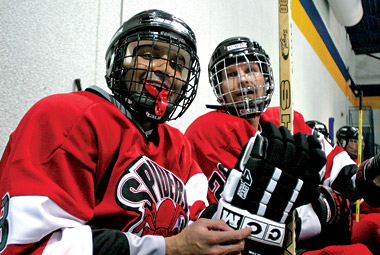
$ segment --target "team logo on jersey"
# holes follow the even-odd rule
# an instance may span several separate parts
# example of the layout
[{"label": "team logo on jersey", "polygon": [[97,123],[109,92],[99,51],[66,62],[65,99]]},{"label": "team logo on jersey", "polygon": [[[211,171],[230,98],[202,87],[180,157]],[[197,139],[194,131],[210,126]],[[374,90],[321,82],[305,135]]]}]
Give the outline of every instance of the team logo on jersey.
[{"label": "team logo on jersey", "polygon": [[178,233],[185,227],[188,221],[188,208],[184,183],[169,171],[163,168],[145,156],[139,156],[125,171],[118,183],[116,190],[116,194],[117,202],[125,209],[131,212],[135,215],[134,219],[122,230],[125,231],[136,233],[142,236],[149,234],[166,236],[170,236]]}]

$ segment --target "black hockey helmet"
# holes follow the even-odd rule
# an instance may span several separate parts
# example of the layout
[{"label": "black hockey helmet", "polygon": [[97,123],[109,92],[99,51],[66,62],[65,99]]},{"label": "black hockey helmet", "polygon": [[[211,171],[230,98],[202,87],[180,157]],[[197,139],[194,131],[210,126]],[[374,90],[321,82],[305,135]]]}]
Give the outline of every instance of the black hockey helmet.
[{"label": "black hockey helmet", "polygon": [[[344,149],[345,149],[352,159],[356,159],[358,157],[356,149],[354,151],[351,144],[351,146],[346,146],[350,143],[350,139],[352,143],[358,143],[359,136],[359,132],[358,128],[351,126],[343,126],[336,132],[337,144]],[[364,142],[362,139],[362,150],[364,150]]]},{"label": "black hockey helmet", "polygon": [[[255,41],[246,37],[232,37],[223,41],[217,46],[212,55],[208,66],[209,80],[218,101],[230,114],[245,118],[253,118],[263,113],[269,105],[274,91],[274,82],[273,73],[269,57],[261,46]],[[253,84],[249,87],[243,86],[243,79],[250,78],[252,81],[259,71],[264,78],[262,84]],[[244,65],[248,68],[243,76],[235,73],[230,75],[228,69],[232,65],[238,67]],[[231,79],[238,79],[239,86],[232,88]],[[256,94],[257,88],[262,88],[263,92],[261,96]],[[239,93],[241,100],[235,100],[232,95]],[[251,69],[252,64],[257,64],[260,71]],[[227,87],[222,90],[222,85]],[[254,94],[254,97],[247,95]]]},{"label": "black hockey helmet", "polygon": [[322,134],[327,138],[329,138],[329,133],[326,125],[323,123],[316,120],[310,120],[305,123],[311,128],[318,131],[318,132]]},{"label": "black hockey helmet", "polygon": [[345,148],[348,143],[350,139],[357,140],[358,140],[359,135],[359,131],[358,128],[351,126],[344,126],[340,128],[339,128],[337,132],[336,133],[337,143],[340,147]]},{"label": "black hockey helmet", "polygon": [[[200,71],[200,67],[197,52],[195,35],[191,29],[185,22],[169,13],[159,10],[148,10],[139,13],[123,23],[112,38],[106,53],[106,73],[105,78],[109,87],[113,93],[128,109],[149,121],[162,122],[178,118],[186,111],[194,99],[197,91]],[[161,61],[162,70],[156,70],[153,63],[157,60]],[[141,67],[139,63],[145,61],[145,65]]]}]

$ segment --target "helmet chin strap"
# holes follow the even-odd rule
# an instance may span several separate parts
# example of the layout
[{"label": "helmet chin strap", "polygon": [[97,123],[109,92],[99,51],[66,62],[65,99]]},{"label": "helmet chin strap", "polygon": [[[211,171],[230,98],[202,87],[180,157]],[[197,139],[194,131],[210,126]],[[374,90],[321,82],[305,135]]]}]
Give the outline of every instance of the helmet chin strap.
[{"label": "helmet chin strap", "polygon": [[169,91],[163,89],[160,91],[154,86],[149,83],[145,83],[145,88],[148,93],[152,96],[156,98],[155,105],[155,114],[159,116],[163,116],[164,115],[167,108],[168,99]]}]

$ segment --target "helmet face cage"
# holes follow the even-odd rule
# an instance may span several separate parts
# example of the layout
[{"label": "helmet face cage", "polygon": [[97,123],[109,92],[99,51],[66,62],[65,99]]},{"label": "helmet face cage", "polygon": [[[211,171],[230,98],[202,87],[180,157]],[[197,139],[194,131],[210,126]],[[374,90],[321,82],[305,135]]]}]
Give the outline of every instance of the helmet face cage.
[{"label": "helmet face cage", "polygon": [[[196,94],[199,79],[200,67],[195,46],[195,38],[188,44],[190,31],[176,31],[174,26],[163,29],[159,22],[168,22],[176,23],[183,22],[166,13],[154,10],[156,16],[165,15],[166,20],[154,21],[155,28],[147,26],[153,21],[148,21],[148,25],[139,30],[128,33],[128,29],[134,29],[124,22],[125,32],[112,41],[106,56],[107,64],[107,73],[106,78],[108,85],[115,95],[122,100],[126,107],[149,121],[162,122],[178,118],[186,111],[194,99]],[[151,14],[152,11],[145,12]]]},{"label": "helmet face cage", "polygon": [[219,103],[224,106],[230,114],[245,118],[250,118],[258,116],[266,110],[271,100],[274,89],[273,71],[268,56],[258,43],[247,38],[237,37],[228,39],[220,44],[214,52],[209,67],[209,77],[211,85]]}]

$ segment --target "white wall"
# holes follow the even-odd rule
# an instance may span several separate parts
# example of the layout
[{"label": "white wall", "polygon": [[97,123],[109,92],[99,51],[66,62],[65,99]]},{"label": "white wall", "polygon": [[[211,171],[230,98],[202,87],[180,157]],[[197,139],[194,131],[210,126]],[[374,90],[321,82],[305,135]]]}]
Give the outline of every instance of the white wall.
[{"label": "white wall", "polygon": [[[16,1],[0,1],[0,20],[1,26],[0,53],[0,101],[2,112],[0,116],[0,156],[4,150],[9,136],[27,110],[38,100],[47,95],[73,91],[73,79],[80,78],[84,88],[95,84],[106,89],[104,78],[105,63],[104,56],[110,39],[119,26],[121,18],[123,22],[136,13],[145,9],[158,8],[174,14],[187,22],[192,28],[197,36],[198,48],[202,71],[198,94],[193,104],[182,118],[170,123],[182,131],[198,116],[206,112],[205,104],[216,103],[207,79],[207,65],[212,52],[219,42],[231,36],[242,35],[253,37],[260,43],[271,57],[274,70],[276,85],[278,84],[278,34],[277,1],[259,0],[252,1],[208,0],[177,1],[171,0],[129,0],[59,0],[55,1],[41,0],[20,0]],[[296,26],[293,26],[294,42],[293,49],[295,86],[294,90],[295,108],[304,114],[306,120],[315,119],[327,123],[329,117],[335,117],[336,128],[345,122],[346,110],[350,104],[322,63]],[[277,86],[271,106],[279,105],[279,95]],[[354,63],[349,54],[343,59],[350,59],[350,65]],[[347,54],[350,48],[341,50],[341,54]],[[346,43],[340,47],[349,47]]]},{"label": "white wall", "polygon": [[105,46],[119,24],[120,10],[120,1],[64,0],[55,1],[43,0],[21,0],[19,1],[0,1],[0,22],[1,26],[0,49],[0,103],[2,111],[0,118],[1,127],[0,132],[0,155],[2,154],[10,134],[16,127],[21,118],[30,107],[38,100],[50,94],[68,92],[73,91],[73,80],[79,77],[84,85],[103,84],[104,68],[103,59]]}]

